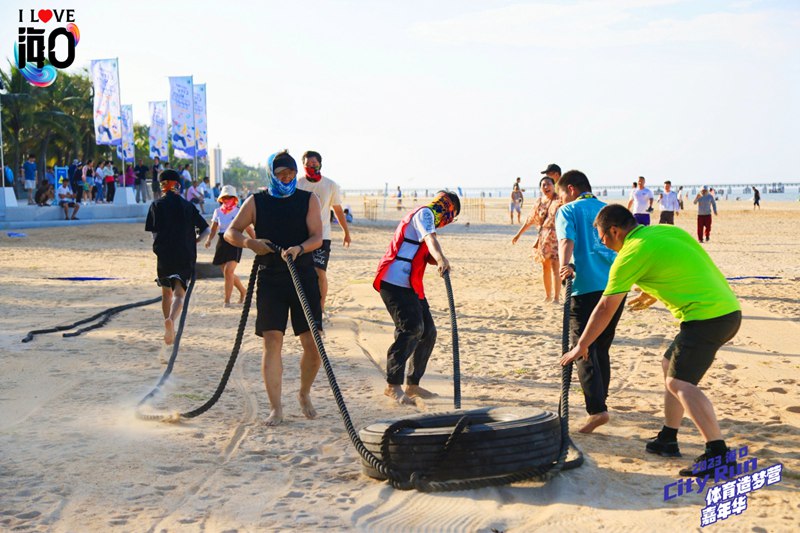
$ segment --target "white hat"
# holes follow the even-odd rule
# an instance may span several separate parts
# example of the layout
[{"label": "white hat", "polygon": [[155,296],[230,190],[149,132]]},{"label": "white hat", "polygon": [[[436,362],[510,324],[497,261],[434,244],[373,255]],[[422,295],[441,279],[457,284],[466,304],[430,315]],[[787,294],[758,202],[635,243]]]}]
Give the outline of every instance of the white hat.
[{"label": "white hat", "polygon": [[234,197],[238,198],[236,190],[232,185],[224,185],[221,190],[218,199],[219,202],[224,197]]}]

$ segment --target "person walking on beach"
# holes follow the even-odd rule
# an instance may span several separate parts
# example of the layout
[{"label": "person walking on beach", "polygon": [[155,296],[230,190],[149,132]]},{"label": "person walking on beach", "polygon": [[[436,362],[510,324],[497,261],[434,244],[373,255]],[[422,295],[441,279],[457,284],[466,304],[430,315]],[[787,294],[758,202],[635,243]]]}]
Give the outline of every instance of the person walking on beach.
[{"label": "person walking on beach", "polygon": [[679,214],[681,208],[678,196],[675,192],[671,190],[671,181],[667,179],[664,183],[664,192],[660,194],[658,199],[660,210],[660,215],[659,224],[669,224],[674,225],[674,217]]},{"label": "person walking on beach", "polygon": [[760,211],[760,193],[756,187],[752,187],[753,193],[754,211],[755,211],[757,207]]},{"label": "person walking on beach", "polygon": [[[435,393],[420,387],[420,381],[424,374],[436,340],[436,330],[424,292],[423,279],[427,263],[436,264],[440,275],[449,270],[450,265],[441,248],[436,234],[437,230],[453,222],[460,212],[460,200],[454,192],[440,190],[430,204],[416,208],[405,215],[397,227],[389,247],[379,263],[372,287],[379,293],[395,325],[394,340],[387,352],[387,384],[384,394],[401,405],[414,404],[416,398],[425,399],[435,397]],[[405,391],[402,387],[406,365],[409,361]]]},{"label": "person walking on beach", "polygon": [[[220,206],[213,212],[210,232],[205,242],[205,248],[209,248],[215,236],[219,236],[212,264],[220,266],[224,279],[224,307],[230,307],[232,291],[235,286],[239,292],[239,304],[243,303],[247,291],[239,278],[235,273],[236,268],[241,260],[242,248],[234,246],[224,239],[224,234],[239,212],[238,199],[235,187],[225,184],[218,199]],[[255,233],[250,225],[244,229],[251,238],[255,238]]]},{"label": "person walking on beach", "polygon": [[523,198],[518,184],[515,183],[513,186],[510,198],[509,211],[510,209],[510,224],[514,225],[514,213],[518,214],[517,215],[517,223],[520,224],[521,222],[521,203]]},{"label": "person walking on beach", "polygon": [[516,244],[522,234],[535,224],[539,230],[533,248],[533,253],[535,261],[543,265],[543,283],[545,290],[545,303],[551,302],[559,304],[560,287],[558,249],[558,242],[555,229],[556,219],[556,213],[561,204],[556,193],[553,180],[546,176],[540,179],[540,189],[543,195],[536,199],[530,214],[523,225],[512,239],[512,244]]},{"label": "person walking on beach", "polygon": [[[576,169],[566,172],[557,185],[558,194],[563,204],[556,213],[556,231],[559,245],[560,275],[561,280],[573,278],[569,317],[570,343],[574,347],[586,329],[590,317],[606,286],[610,269],[616,254],[603,246],[593,227],[595,216],[606,205],[592,194],[592,187],[586,175]],[[588,419],[579,431],[583,433],[590,433],[610,420],[606,403],[610,382],[610,350],[615,334],[616,326],[624,308],[620,305],[605,326],[599,331],[588,347],[587,356],[576,363],[579,377],[583,391]]]},{"label": "person walking on beach", "polygon": [[400,186],[397,186],[396,196],[397,200],[397,206],[396,206],[398,211],[402,210],[402,192]]},{"label": "person walking on beach", "polygon": [[115,197],[116,183],[116,172],[111,161],[107,161],[105,178],[104,180],[106,196],[106,203],[113,203]]},{"label": "person walking on beach", "polygon": [[317,151],[308,151],[303,154],[304,176],[297,180],[297,189],[312,192],[317,195],[321,205],[322,231],[322,245],[312,255],[316,272],[318,277],[323,315],[325,314],[325,306],[328,290],[327,270],[331,252],[331,210],[344,233],[342,244],[347,249],[351,243],[351,238],[347,220],[342,208],[341,191],[338,184],[320,173],[322,157]]},{"label": "person walking on beach", "polygon": [[680,321],[680,331],[664,354],[662,365],[665,381],[665,422],[659,434],[645,445],[647,452],[669,457],[680,457],[677,434],[684,412],[688,414],[705,440],[705,452],[693,462],[703,466],[693,470],[691,466],[680,471],[681,476],[698,476],[713,475],[715,466],[736,464],[726,460],[727,449],[711,402],[698,386],[721,347],[735,336],[739,329],[742,317],[740,304],[723,275],[706,252],[683,229],[668,225],[646,227],[639,225],[628,210],[618,205],[609,205],[602,209],[595,220],[596,232],[605,245],[618,253],[610,272],[607,286],[577,345],[561,359],[562,366],[588,355],[588,347],[618,311],[627,293],[635,283],[664,303],[673,316]]},{"label": "person walking on beach", "polygon": [[515,183],[515,184],[518,188],[520,193],[520,209],[522,210],[524,207],[524,195],[525,189],[522,188],[521,179],[521,177],[517,177]]},{"label": "person walking on beach", "polygon": [[[322,245],[322,222],[319,199],[308,191],[297,190],[297,163],[287,151],[271,154],[267,162],[268,190],[256,193],[247,198],[225,234],[225,239],[232,245],[253,250],[262,266],[258,277],[256,335],[263,337],[262,373],[271,409],[265,425],[272,426],[280,424],[284,418],[282,403],[282,345],[290,309],[292,327],[301,344],[303,352],[300,361],[300,389],[298,396],[301,411],[306,418],[313,419],[317,414],[310,398],[311,388],[321,364],[321,359],[292,281],[286,261],[289,256],[293,259],[316,326],[321,327],[321,313],[319,287],[311,253]],[[255,238],[246,238],[243,233],[250,224],[255,228]],[[269,241],[281,247],[284,251],[278,256],[267,245]]]},{"label": "person walking on beach", "polygon": [[694,204],[698,205],[697,224],[697,234],[699,242],[704,242],[704,236],[707,243],[710,239],[710,234],[712,222],[712,209],[716,217],[717,211],[716,202],[713,195],[709,193],[707,186],[703,185],[693,202]]},{"label": "person walking on beach", "polygon": [[157,258],[157,284],[162,290],[162,310],[164,318],[164,342],[168,345],[174,344],[175,326],[181,313],[185,292],[193,275],[196,261],[196,243],[209,232],[208,224],[191,204],[181,197],[178,191],[180,176],[176,171],[168,170],[161,173],[159,177],[163,196],[150,205],[144,230],[153,233],[153,250]]},{"label": "person walking on beach", "polygon": [[562,174],[561,167],[554,163],[550,163],[545,170],[541,171],[541,174],[551,178],[556,185],[560,179]]},{"label": "person walking on beach", "polygon": [[631,192],[627,205],[627,209],[632,211],[638,223],[646,226],[650,224],[650,214],[653,210],[652,206],[654,199],[654,195],[649,189],[645,187],[645,178],[640,176],[636,182],[636,186]]}]

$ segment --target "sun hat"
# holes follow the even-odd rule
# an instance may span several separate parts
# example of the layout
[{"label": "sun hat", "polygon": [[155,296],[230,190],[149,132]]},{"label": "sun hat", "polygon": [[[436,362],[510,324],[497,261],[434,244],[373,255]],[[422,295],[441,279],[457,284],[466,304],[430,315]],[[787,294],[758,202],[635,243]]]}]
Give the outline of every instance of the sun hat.
[{"label": "sun hat", "polygon": [[231,185],[224,185],[221,190],[218,198],[218,202],[221,202],[223,197],[238,197],[235,187]]}]

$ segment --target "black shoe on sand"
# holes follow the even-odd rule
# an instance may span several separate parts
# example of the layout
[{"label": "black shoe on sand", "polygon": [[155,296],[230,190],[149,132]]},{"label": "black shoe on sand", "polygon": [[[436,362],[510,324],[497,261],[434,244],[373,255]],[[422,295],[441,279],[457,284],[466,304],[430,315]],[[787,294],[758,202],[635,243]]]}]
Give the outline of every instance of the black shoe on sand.
[{"label": "black shoe on sand", "polygon": [[736,461],[730,462],[726,461],[727,450],[724,454],[713,454],[707,450],[705,453],[695,458],[693,465],[680,470],[679,475],[686,477],[704,477],[708,475],[713,477],[717,468],[724,466],[728,468],[732,467],[735,469],[736,465]]},{"label": "black shoe on sand", "polygon": [[673,441],[669,442],[660,440],[658,436],[657,436],[647,442],[646,447],[646,452],[650,453],[657,454],[663,457],[682,457],[681,453],[680,453],[677,441]]}]

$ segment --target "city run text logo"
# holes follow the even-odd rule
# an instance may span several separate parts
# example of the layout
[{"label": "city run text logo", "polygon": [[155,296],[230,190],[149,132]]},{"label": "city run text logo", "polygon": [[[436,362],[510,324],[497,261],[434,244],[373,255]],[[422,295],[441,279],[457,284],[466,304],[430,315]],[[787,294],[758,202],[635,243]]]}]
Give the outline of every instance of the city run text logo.
[{"label": "city run text logo", "polygon": [[46,87],[52,84],[57,76],[57,69],[63,69],[71,66],[75,59],[75,50],[80,38],[80,33],[75,21],[75,9],[70,9],[19,9],[19,18],[20,25],[17,41],[14,46],[14,54],[17,67],[24,78],[32,85],[39,87]]}]

